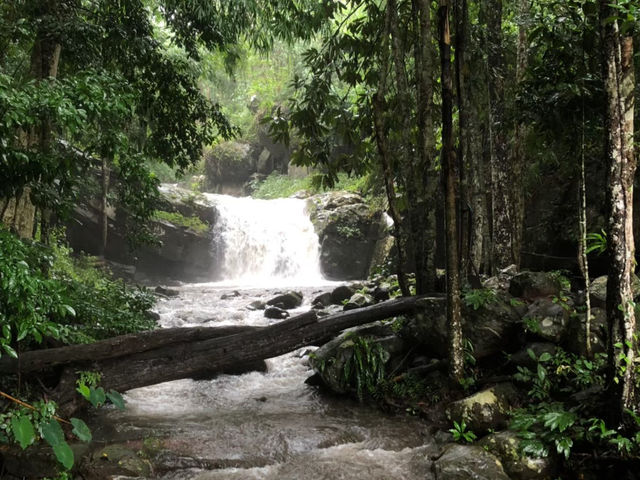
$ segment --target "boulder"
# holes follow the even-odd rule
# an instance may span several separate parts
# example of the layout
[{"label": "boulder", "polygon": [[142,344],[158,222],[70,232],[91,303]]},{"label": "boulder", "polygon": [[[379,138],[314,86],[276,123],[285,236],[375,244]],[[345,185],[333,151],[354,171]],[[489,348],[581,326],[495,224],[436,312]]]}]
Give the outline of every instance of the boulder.
[{"label": "boulder", "polygon": [[572,309],[571,302],[567,303],[563,301],[555,301],[549,298],[538,298],[529,307],[523,319],[523,323],[526,330],[532,334],[544,340],[560,344],[566,336]]},{"label": "boulder", "polygon": [[398,356],[404,349],[404,345],[401,339],[393,334],[391,327],[380,322],[374,323],[349,329],[320,348],[310,358],[310,365],[320,377],[324,385],[335,393],[344,394],[355,390],[357,386],[351,383],[352,378],[346,378],[345,369],[348,362],[354,357],[354,338],[359,337],[367,338],[371,345],[376,344],[382,347],[384,354],[383,360],[387,365],[394,356]]},{"label": "boulder", "polygon": [[266,302],[266,305],[273,306],[283,309],[291,309],[299,307],[302,303],[303,295],[298,292],[290,291],[283,294],[278,295],[271,299]]},{"label": "boulder", "polygon": [[[586,356],[586,313],[583,314],[570,316],[564,345],[567,350],[578,355]],[[592,353],[602,353],[606,351],[607,322],[605,309],[600,308],[591,308],[591,325],[590,332]]]},{"label": "boulder", "polygon": [[314,307],[318,306],[322,308],[326,307],[332,304],[332,293],[330,292],[326,292],[317,296],[312,300],[312,304]]},{"label": "boulder", "polygon": [[337,304],[341,305],[344,300],[348,300],[355,293],[355,289],[349,286],[345,285],[340,286],[335,288],[331,293],[331,300],[333,304]]},{"label": "boulder", "polygon": [[477,435],[483,435],[492,430],[498,430],[506,427],[509,417],[509,411],[512,404],[517,400],[517,392],[514,386],[508,383],[503,383],[477,393],[461,400],[451,403],[447,410],[447,415],[450,420],[459,422],[464,421],[470,431],[472,431]]},{"label": "boulder", "polygon": [[[473,346],[473,355],[479,359],[508,350],[514,350],[523,343],[520,317],[510,303],[510,299],[498,293],[496,300],[482,305],[477,310],[464,304],[462,313],[463,325],[463,333]],[[404,323],[401,332],[402,337],[411,342],[416,343],[432,355],[442,358],[446,358],[448,351],[446,310],[446,298],[433,296],[422,299],[418,302],[419,312]]]},{"label": "boulder", "polygon": [[246,307],[246,308],[253,311],[258,310],[264,310],[266,307],[266,303],[260,300],[256,300],[252,302]]},{"label": "boulder", "polygon": [[271,306],[264,309],[264,317],[272,319],[286,319],[291,315],[285,310],[275,306]]},{"label": "boulder", "polygon": [[254,157],[252,146],[247,143],[235,141],[221,142],[205,152],[205,170],[207,190],[212,192],[236,195],[242,195],[244,185],[249,179],[252,174],[256,172],[256,161]]},{"label": "boulder", "polygon": [[390,297],[391,285],[385,282],[378,285],[374,288],[372,293],[373,297],[377,302],[384,301],[388,300]]},{"label": "boulder", "polygon": [[[150,280],[170,278],[187,281],[209,281],[216,278],[218,260],[212,247],[213,237],[210,229],[198,231],[160,219],[153,221],[151,227],[159,242],[154,245],[141,245],[135,251],[131,249],[127,236],[130,229],[124,212],[110,210],[108,218],[109,225],[108,240],[105,256],[110,261],[134,266],[135,279],[145,278]],[[75,251],[95,255],[100,254],[100,210],[97,201],[85,198],[85,205],[76,207],[66,230],[68,243]],[[212,205],[203,197],[172,185],[162,185],[160,190],[163,196],[160,208],[168,213],[178,213],[184,217],[198,217],[201,221],[211,224],[215,223],[215,211]]]},{"label": "boulder", "polygon": [[[607,278],[607,275],[595,278],[590,285],[590,296],[591,306],[606,309]],[[640,278],[633,274],[632,281],[632,289],[634,298],[637,298],[640,294]]]},{"label": "boulder", "polygon": [[344,192],[330,192],[310,197],[307,204],[310,217],[320,241],[320,263],[323,274],[329,279],[338,280],[365,278],[369,270],[376,245],[382,236],[386,236],[386,224],[381,210],[372,210],[360,195]]},{"label": "boulder", "polygon": [[479,440],[478,445],[498,458],[501,462],[505,471],[512,480],[549,480],[555,477],[555,465],[552,457],[540,458],[535,458],[521,454],[521,441],[517,434],[511,431],[503,431],[491,434]]},{"label": "boulder", "polygon": [[559,295],[563,287],[559,274],[554,273],[544,272],[537,272],[525,271],[513,276],[510,281],[509,288],[509,293],[515,297],[519,297],[528,300],[533,300],[540,297],[546,297],[555,295]]},{"label": "boulder", "polygon": [[348,301],[344,306],[344,310],[350,310],[372,305],[375,303],[373,297],[367,294],[363,293],[355,293]]},{"label": "boulder", "polygon": [[434,462],[433,469],[436,480],[509,480],[499,459],[479,446],[451,444],[445,448],[442,455]]}]

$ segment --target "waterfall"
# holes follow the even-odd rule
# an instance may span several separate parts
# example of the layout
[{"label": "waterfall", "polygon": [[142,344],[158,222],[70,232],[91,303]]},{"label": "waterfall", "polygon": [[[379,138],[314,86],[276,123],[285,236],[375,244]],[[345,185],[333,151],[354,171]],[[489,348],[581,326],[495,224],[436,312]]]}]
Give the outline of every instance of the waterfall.
[{"label": "waterfall", "polygon": [[305,211],[305,201],[298,199],[259,200],[246,197],[240,198],[223,195],[206,194],[208,198],[215,206],[217,217],[214,229],[214,246],[221,261],[222,280],[236,284],[268,286],[285,283],[304,285],[322,282],[323,278],[319,266],[319,242],[312,223]]}]

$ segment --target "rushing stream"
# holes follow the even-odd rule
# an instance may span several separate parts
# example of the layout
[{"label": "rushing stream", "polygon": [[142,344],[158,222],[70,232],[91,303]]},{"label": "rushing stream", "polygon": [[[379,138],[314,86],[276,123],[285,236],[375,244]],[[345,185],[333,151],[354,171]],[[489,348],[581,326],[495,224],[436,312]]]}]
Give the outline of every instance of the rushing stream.
[{"label": "rushing stream", "polygon": [[[127,409],[123,412],[108,410],[97,418],[96,440],[107,442],[156,442],[165,453],[165,462],[156,460],[154,477],[170,479],[431,479],[429,457],[435,450],[424,423],[410,416],[391,416],[351,400],[329,396],[304,383],[311,372],[306,359],[307,348],[267,361],[269,371],[233,376],[222,375],[212,380],[186,379],[134,390],[126,393]],[[301,200],[264,202],[245,199],[224,199],[225,207],[219,208],[220,236],[226,236],[225,251],[236,257],[224,259],[230,280],[220,283],[181,285],[178,297],[160,300],[157,306],[161,327],[239,325],[267,325],[275,321],[264,318],[262,311],[250,311],[245,307],[255,299],[266,300],[286,284],[304,293],[305,303],[293,313],[309,310],[313,296],[334,287],[321,278],[317,265],[317,237],[313,245],[313,228],[309,231]],[[282,220],[277,227],[272,224],[274,215]],[[242,209],[250,218],[237,218]],[[267,241],[257,241],[261,234],[268,236]],[[270,258],[254,258],[254,253]]]}]

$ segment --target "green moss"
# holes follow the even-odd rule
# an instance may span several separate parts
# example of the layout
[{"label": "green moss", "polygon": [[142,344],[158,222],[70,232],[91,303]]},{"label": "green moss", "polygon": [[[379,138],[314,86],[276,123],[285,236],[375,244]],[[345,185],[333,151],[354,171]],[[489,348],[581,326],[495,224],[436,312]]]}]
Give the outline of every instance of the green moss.
[{"label": "green moss", "polygon": [[208,224],[196,216],[187,217],[177,212],[169,212],[158,210],[154,213],[154,218],[158,220],[163,220],[171,223],[177,226],[184,227],[198,233],[204,233],[208,231],[210,227]]}]

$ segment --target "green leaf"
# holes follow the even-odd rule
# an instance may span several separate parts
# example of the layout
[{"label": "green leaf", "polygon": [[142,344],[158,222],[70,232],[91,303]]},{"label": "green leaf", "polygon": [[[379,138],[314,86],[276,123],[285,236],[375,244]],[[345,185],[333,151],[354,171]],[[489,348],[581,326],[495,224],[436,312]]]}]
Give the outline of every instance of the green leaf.
[{"label": "green leaf", "polygon": [[46,423],[41,424],[42,438],[53,447],[60,444],[64,442],[64,434],[62,429],[60,425],[56,420],[52,418]]},{"label": "green leaf", "polygon": [[74,309],[69,305],[64,304],[63,307],[72,317],[76,317],[76,313]]},{"label": "green leaf", "polygon": [[53,450],[58,461],[67,469],[71,469],[74,463],[74,456],[73,452],[68,444],[64,441],[61,442],[54,446],[53,445]]},{"label": "green leaf", "polygon": [[2,347],[8,355],[12,357],[17,359],[18,357],[17,352],[9,345],[3,344]]},{"label": "green leaf", "polygon": [[550,360],[551,360],[552,357],[550,353],[549,352],[545,352],[541,354],[538,360],[541,362],[546,362]]},{"label": "green leaf", "polygon": [[35,432],[30,419],[27,416],[22,415],[12,418],[11,425],[12,432],[15,438],[18,442],[23,450],[35,440]]},{"label": "green leaf", "polygon": [[120,410],[124,410],[125,408],[125,403],[123,398],[121,394],[118,392],[114,390],[110,390],[106,395],[107,398]]},{"label": "green leaf", "polygon": [[102,387],[95,388],[91,387],[90,390],[89,402],[96,407],[105,403],[106,397],[104,390]]},{"label": "green leaf", "polygon": [[80,393],[86,400],[90,401],[90,392],[91,394],[89,387],[83,383],[76,388],[76,391]]},{"label": "green leaf", "polygon": [[72,433],[78,437],[81,441],[88,442],[92,441],[92,436],[91,432],[89,428],[83,420],[76,418],[71,418],[70,421],[73,426]]}]

